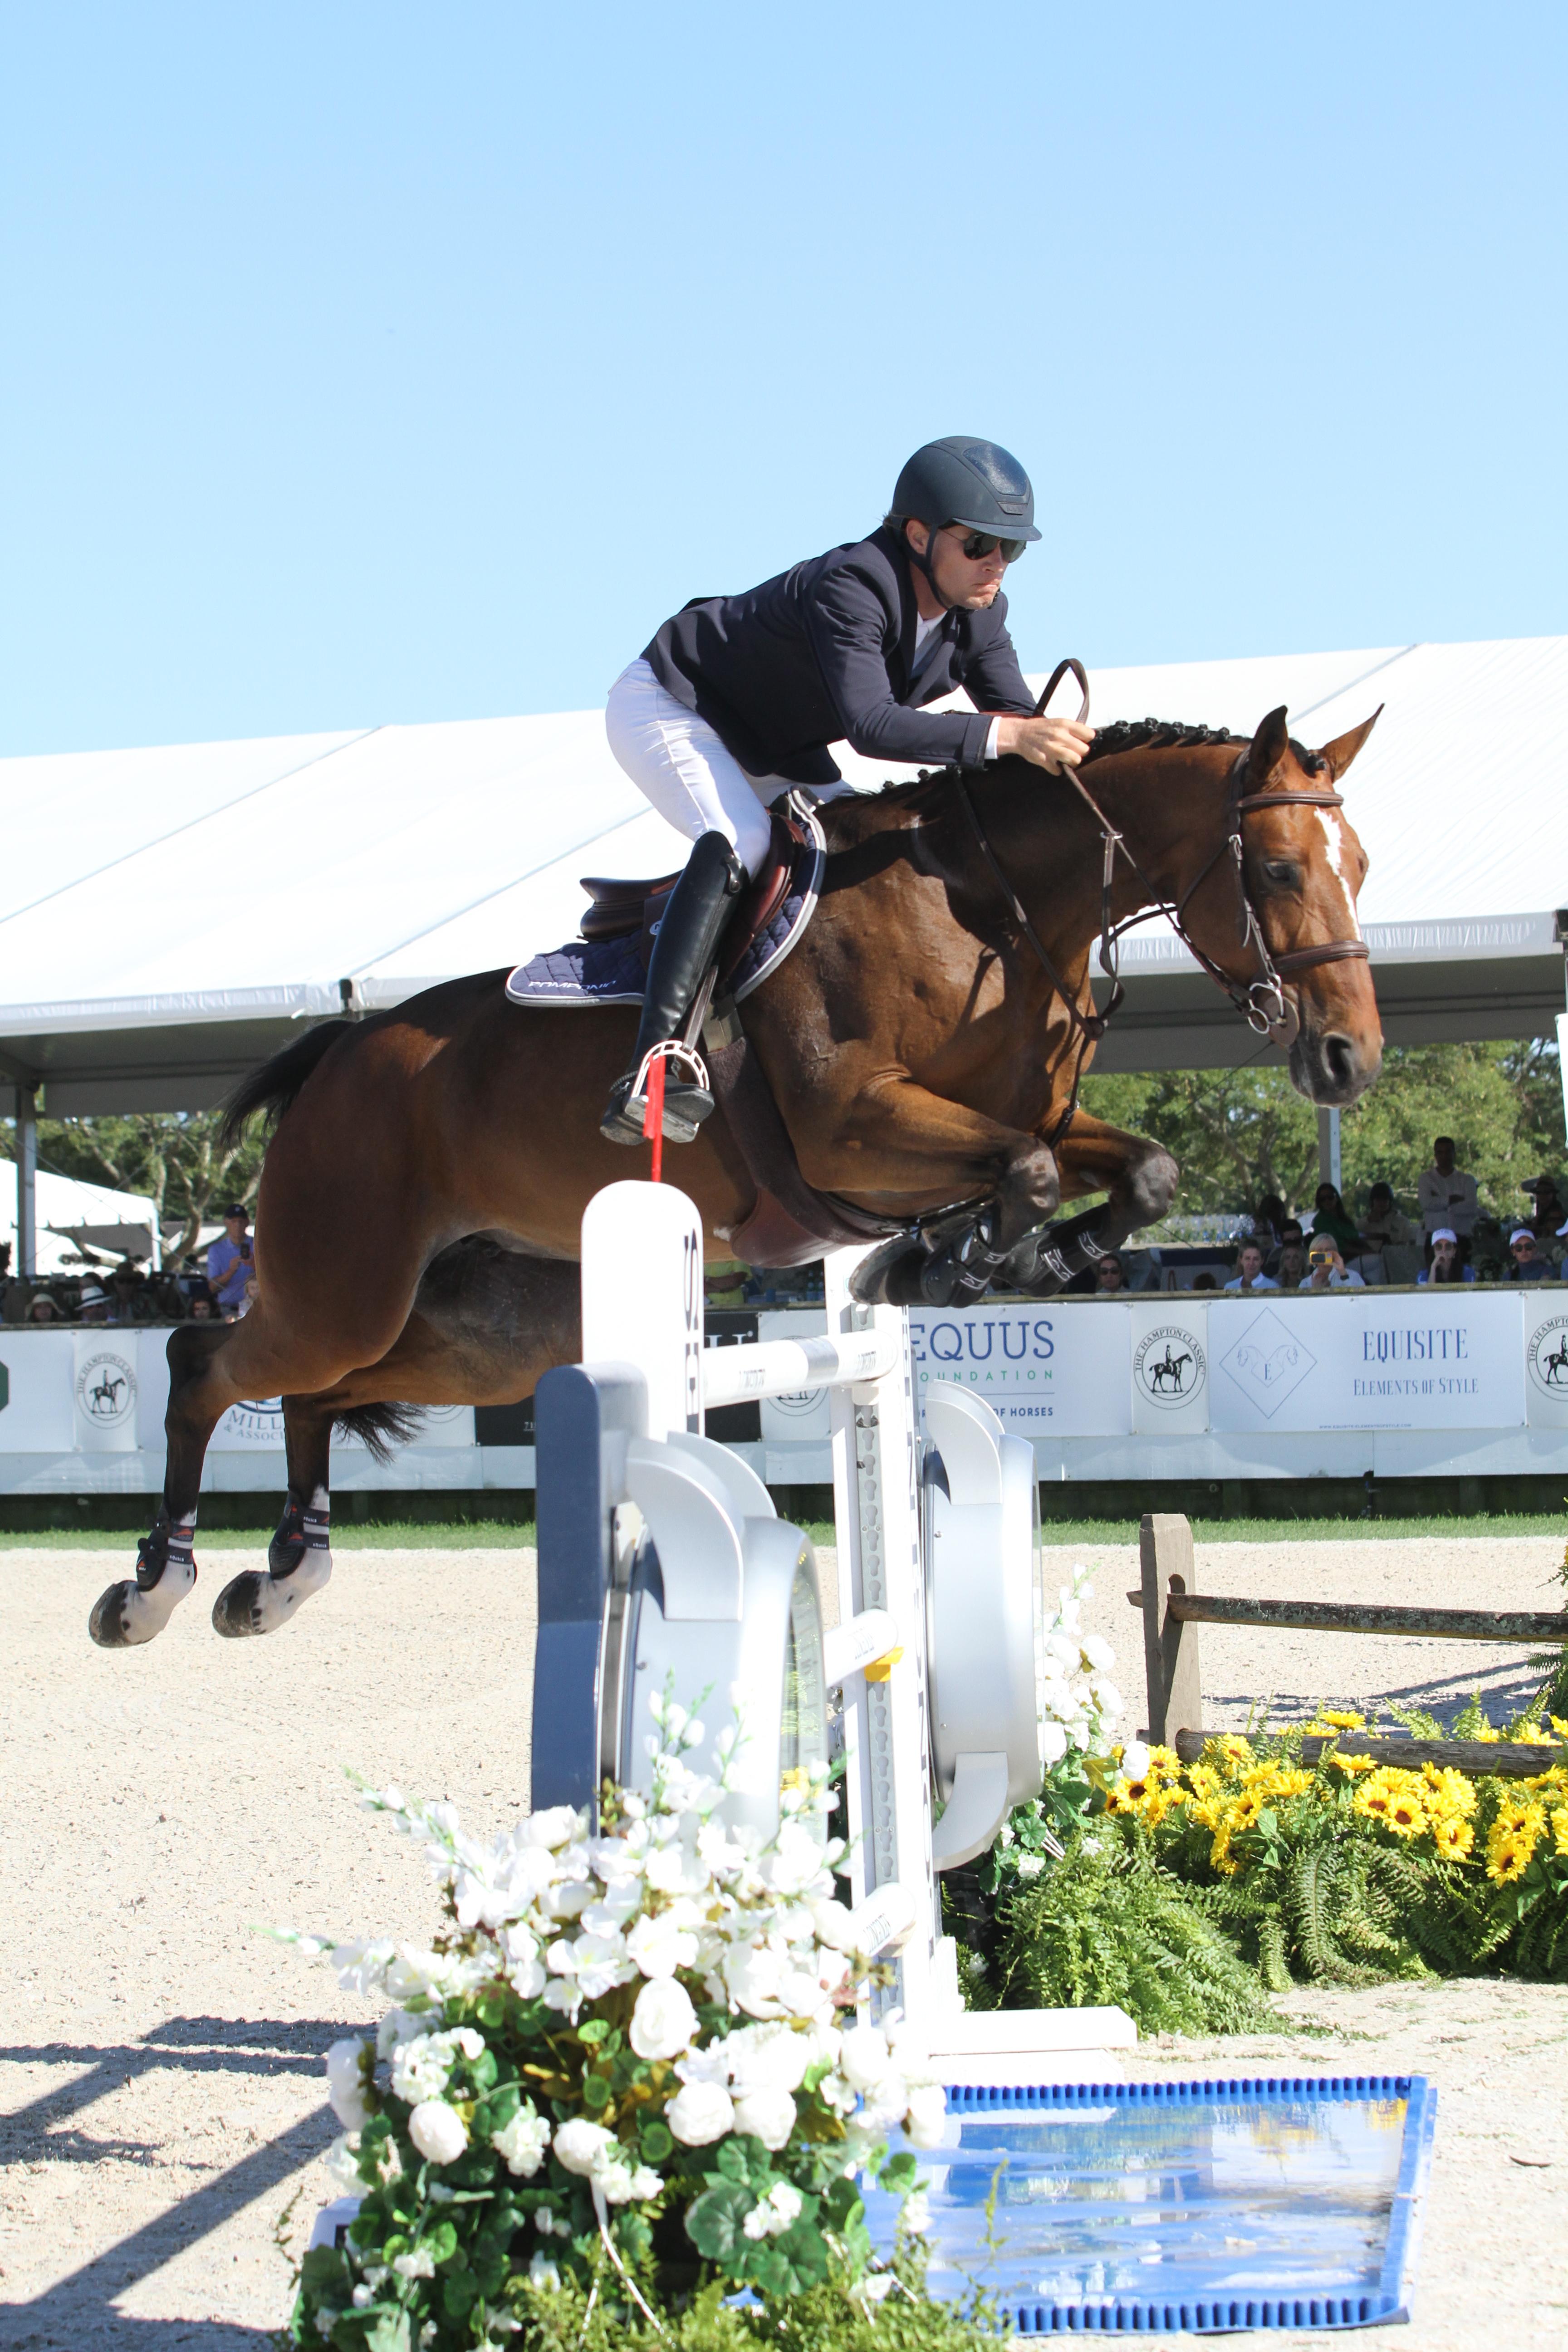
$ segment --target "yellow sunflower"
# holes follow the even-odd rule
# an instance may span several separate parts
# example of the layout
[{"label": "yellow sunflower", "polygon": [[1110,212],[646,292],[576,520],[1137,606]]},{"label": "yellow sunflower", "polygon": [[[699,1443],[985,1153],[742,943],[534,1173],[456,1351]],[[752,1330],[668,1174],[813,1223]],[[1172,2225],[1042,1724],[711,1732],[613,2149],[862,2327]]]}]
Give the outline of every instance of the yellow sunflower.
[{"label": "yellow sunflower", "polygon": [[1325,1725],[1339,1730],[1352,1730],[1365,1727],[1366,1719],[1363,1714],[1350,1710],[1337,1709],[1320,1709],[1321,1718]]},{"label": "yellow sunflower", "polygon": [[1426,1811],[1417,1797],[1404,1793],[1394,1793],[1390,1796],[1388,1811],[1384,1817],[1387,1826],[1405,1839],[1420,1834],[1428,1825]]},{"label": "yellow sunflower", "polygon": [[1432,1794],[1425,1799],[1429,1810],[1439,1809],[1467,1816],[1475,1812],[1478,1798],[1474,1785],[1462,1772],[1451,1767],[1440,1768],[1429,1762],[1423,1769],[1423,1780]]},{"label": "yellow sunflower", "polygon": [[1487,1867],[1488,1878],[1500,1886],[1506,1885],[1521,1876],[1530,1863],[1532,1848],[1521,1840],[1507,1837],[1489,1842]]},{"label": "yellow sunflower", "polygon": [[1382,1775],[1375,1775],[1357,1788],[1352,1809],[1363,1816],[1385,1822],[1395,1796]]},{"label": "yellow sunflower", "polygon": [[1230,1854],[1230,1831],[1226,1825],[1218,1829],[1211,1845],[1210,1859],[1211,1866],[1224,1874],[1235,1874],[1239,1867],[1238,1862]]},{"label": "yellow sunflower", "polygon": [[1326,1760],[1342,1772],[1352,1778],[1373,1770],[1375,1760],[1370,1754],[1352,1755],[1335,1750],[1329,1754]]},{"label": "yellow sunflower", "polygon": [[1431,1832],[1436,1852],[1447,1859],[1461,1860],[1468,1858],[1473,1847],[1474,1831],[1471,1823],[1461,1816],[1447,1814],[1431,1822]]},{"label": "yellow sunflower", "polygon": [[1234,1801],[1228,1809],[1226,1818],[1226,1826],[1232,1834],[1244,1831],[1255,1823],[1263,1809],[1263,1801],[1256,1791],[1249,1791],[1242,1794]]},{"label": "yellow sunflower", "polygon": [[1556,1851],[1559,1855],[1568,1856],[1568,1805],[1552,1811],[1550,1819]]}]

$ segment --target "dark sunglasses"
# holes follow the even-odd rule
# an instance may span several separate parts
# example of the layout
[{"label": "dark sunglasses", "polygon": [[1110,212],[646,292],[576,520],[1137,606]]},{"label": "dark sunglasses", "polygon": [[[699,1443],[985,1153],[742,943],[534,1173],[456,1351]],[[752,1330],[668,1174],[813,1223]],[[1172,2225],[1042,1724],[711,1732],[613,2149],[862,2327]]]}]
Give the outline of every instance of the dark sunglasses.
[{"label": "dark sunglasses", "polygon": [[976,530],[972,532],[960,542],[961,552],[971,562],[983,561],[999,549],[1005,563],[1011,563],[1017,560],[1025,551],[1027,541],[1020,540],[1002,539],[991,534]]}]

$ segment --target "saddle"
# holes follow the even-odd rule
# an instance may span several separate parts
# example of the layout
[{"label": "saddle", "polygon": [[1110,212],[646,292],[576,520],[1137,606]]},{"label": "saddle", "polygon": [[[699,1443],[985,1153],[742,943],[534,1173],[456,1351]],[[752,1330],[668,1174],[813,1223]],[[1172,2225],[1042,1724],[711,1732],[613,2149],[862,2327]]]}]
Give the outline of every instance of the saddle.
[{"label": "saddle", "polygon": [[[769,852],[755,880],[740,898],[721,941],[717,974],[721,986],[737,970],[753,942],[774,922],[789,896],[798,852],[809,846],[809,835],[794,818],[774,808],[772,812]],[[581,937],[593,943],[636,937],[643,970],[650,963],[654,934],[679,874],[643,879],[581,877],[580,885],[591,902],[580,923]]]}]

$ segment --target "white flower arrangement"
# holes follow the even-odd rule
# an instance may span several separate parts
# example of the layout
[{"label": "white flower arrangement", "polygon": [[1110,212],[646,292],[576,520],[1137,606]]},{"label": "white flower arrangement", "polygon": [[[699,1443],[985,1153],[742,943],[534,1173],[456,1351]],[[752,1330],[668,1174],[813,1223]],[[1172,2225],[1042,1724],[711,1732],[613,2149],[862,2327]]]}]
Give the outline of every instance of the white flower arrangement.
[{"label": "white flower arrangement", "polygon": [[649,1792],[606,1792],[598,1824],[564,1807],[531,1815],[488,1843],[466,1835],[449,1805],[408,1803],[395,1789],[363,1798],[423,1846],[444,1890],[448,1927],[429,1947],[286,1937],[309,1954],[331,1957],[344,1990],[389,2001],[376,2036],[342,2039],[327,2054],[328,2094],[343,2130],[329,2158],[334,2180],[363,2200],[345,2250],[318,2249],[306,2258],[293,2332],[301,2345],[331,2338],[340,2314],[374,2309],[421,2346],[466,2345],[517,2324],[517,2299],[571,2274],[586,2283],[606,2260],[637,2302],[634,2269],[653,2276],[672,2256],[666,2216],[685,2222],[675,2249],[769,2296],[819,2282],[836,2262],[853,2281],[870,2257],[856,2179],[868,2172],[901,2195],[914,2185],[914,2156],[886,2157],[887,2133],[900,2128],[911,2149],[940,2145],[945,2114],[942,2089],[896,2025],[857,2021],[857,2000],[877,1972],[871,1957],[853,1951],[848,1913],[834,1897],[833,1868],[844,1847],[823,1834],[831,1800],[823,1778],[783,1794],[779,1831],[768,1841],[720,1817],[738,1742],[721,1738],[721,1779],[700,1775],[689,1761],[705,1729],[668,1699],[656,1703]]}]

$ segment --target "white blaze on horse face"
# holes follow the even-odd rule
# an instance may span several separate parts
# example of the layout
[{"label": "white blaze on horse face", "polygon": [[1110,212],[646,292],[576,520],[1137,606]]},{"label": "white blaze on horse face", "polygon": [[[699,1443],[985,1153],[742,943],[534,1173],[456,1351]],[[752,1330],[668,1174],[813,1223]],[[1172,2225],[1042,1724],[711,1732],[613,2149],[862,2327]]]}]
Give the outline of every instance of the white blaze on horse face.
[{"label": "white blaze on horse face", "polygon": [[1353,938],[1360,941],[1362,935],[1353,898],[1345,877],[1343,867],[1343,837],[1342,825],[1337,814],[1329,810],[1321,809],[1314,812],[1324,832],[1327,847],[1328,862],[1341,890]]}]

